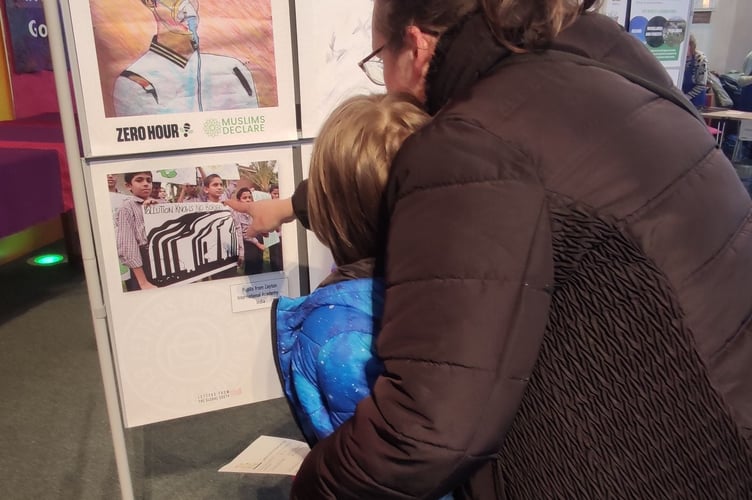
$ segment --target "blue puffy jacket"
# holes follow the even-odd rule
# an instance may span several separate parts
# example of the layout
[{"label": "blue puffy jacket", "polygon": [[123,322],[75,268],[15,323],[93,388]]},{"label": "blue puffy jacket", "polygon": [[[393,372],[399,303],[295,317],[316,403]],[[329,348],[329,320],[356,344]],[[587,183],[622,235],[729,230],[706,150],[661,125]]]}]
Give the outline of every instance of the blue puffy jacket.
[{"label": "blue puffy jacket", "polygon": [[384,287],[380,279],[364,278],[346,280],[320,287],[310,295],[298,298],[281,297],[273,307],[272,337],[275,359],[285,394],[297,423],[311,446],[334,431],[338,426],[353,415],[358,402],[370,393],[375,380],[383,371],[383,366],[375,353],[375,336],[378,329],[383,307]]}]

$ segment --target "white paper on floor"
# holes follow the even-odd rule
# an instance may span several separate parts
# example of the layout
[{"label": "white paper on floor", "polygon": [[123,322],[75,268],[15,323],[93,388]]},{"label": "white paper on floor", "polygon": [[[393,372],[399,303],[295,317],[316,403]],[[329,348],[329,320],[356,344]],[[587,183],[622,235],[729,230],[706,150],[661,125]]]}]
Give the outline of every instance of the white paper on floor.
[{"label": "white paper on floor", "polygon": [[262,435],[254,441],[234,459],[226,465],[219,469],[219,472],[250,473],[255,474],[273,474],[292,475],[296,474],[303,460],[310,450],[309,446],[304,442],[296,440]]}]

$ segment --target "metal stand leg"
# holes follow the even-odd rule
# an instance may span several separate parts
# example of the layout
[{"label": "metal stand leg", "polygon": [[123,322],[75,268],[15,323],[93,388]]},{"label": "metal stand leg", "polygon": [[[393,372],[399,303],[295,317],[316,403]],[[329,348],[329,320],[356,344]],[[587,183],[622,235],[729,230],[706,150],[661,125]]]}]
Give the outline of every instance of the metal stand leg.
[{"label": "metal stand leg", "polygon": [[96,262],[89,210],[85,189],[82,164],[79,151],[78,137],[68,76],[59,6],[57,0],[43,0],[43,4],[56,86],[75,207],[78,210],[76,220],[87,287],[102,375],[107,408],[121,493],[123,500],[133,500],[134,496],[129,467],[123,426],[114,369],[107,330],[106,315],[100,284],[100,278]]}]

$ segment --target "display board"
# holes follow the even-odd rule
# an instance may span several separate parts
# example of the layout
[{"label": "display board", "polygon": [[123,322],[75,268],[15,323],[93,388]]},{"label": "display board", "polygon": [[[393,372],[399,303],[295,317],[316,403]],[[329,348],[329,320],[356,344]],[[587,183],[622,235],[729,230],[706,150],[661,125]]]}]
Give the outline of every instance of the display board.
[{"label": "display board", "polygon": [[662,64],[677,85],[681,87],[681,82],[687,49],[692,10],[692,0],[630,0],[630,11],[629,32],[643,42],[654,55]]},{"label": "display board", "polygon": [[374,85],[356,64],[371,52],[371,17],[373,0],[322,0],[314,2],[307,0],[295,0],[297,30],[302,136],[308,138],[316,136],[320,127],[333,108],[349,96],[365,93],[384,92],[386,87]]},{"label": "display board", "polygon": [[626,29],[628,24],[627,13],[628,15],[629,0],[605,0],[599,7],[598,11],[614,20],[620,25]]},{"label": "display board", "polygon": [[[306,242],[308,253],[309,290],[313,291],[332,271],[335,266],[333,257],[329,249],[321,243],[312,231],[306,231]],[[308,178],[312,148],[312,144],[302,144],[301,148],[302,170],[304,178]]]},{"label": "display board", "polygon": [[[248,242],[242,232],[250,221],[220,202],[230,196],[253,203],[249,190],[274,191],[285,198],[294,191],[292,147],[285,147],[108,160],[86,161],[85,166],[97,252],[125,425],[130,427],[278,397],[282,394],[273,360],[270,337],[270,305],[278,294],[300,295],[296,225],[284,225],[281,235]],[[278,250],[282,260],[274,260]]]},{"label": "display board", "polygon": [[190,0],[178,2],[114,2],[107,0],[69,1],[67,5],[68,37],[75,60],[74,77],[84,153],[88,157],[94,157],[283,141],[297,139],[289,7],[288,0],[227,0],[222,2]]}]

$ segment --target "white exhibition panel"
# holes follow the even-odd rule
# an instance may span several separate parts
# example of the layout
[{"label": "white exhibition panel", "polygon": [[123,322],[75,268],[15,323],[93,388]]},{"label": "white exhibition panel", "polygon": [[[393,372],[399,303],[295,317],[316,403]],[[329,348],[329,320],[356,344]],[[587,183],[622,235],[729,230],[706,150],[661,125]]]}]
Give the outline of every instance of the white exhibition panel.
[{"label": "white exhibition panel", "polygon": [[679,88],[682,83],[682,78],[689,38],[689,29],[692,18],[692,0],[630,0],[630,7],[629,33],[643,42],[664,67]]},{"label": "white exhibition panel", "polygon": [[[273,298],[278,294],[298,296],[300,292],[296,226],[290,223],[282,227],[283,270],[247,276],[236,273],[230,277],[218,279],[210,273],[153,289],[126,292],[122,281],[113,214],[114,203],[122,203],[122,195],[114,196],[107,189],[107,174],[113,174],[121,179],[125,172],[185,170],[205,166],[230,167],[262,164],[276,171],[281,197],[289,197],[294,190],[292,147],[242,150],[84,162],[99,265],[108,317],[108,326],[119,386],[123,416],[126,428],[281,397],[282,393],[273,358],[270,336],[271,327],[270,308]],[[173,201],[150,206],[159,209],[145,216],[145,226],[149,227],[148,218],[172,211],[183,214],[206,209],[207,203],[179,203]]]},{"label": "white exhibition panel", "polygon": [[[141,1],[115,2],[108,0],[70,0],[65,2],[69,56],[72,62],[84,153],[85,157],[96,157],[286,141],[297,139],[289,4],[287,0],[226,0],[222,2],[201,2],[198,20],[198,50],[185,61],[175,57],[173,53],[155,55],[150,46],[158,24],[152,12]],[[194,95],[203,95],[200,109],[194,101]],[[138,100],[130,92],[137,92]]]},{"label": "white exhibition panel", "polygon": [[[309,289],[312,292],[332,271],[335,266],[333,257],[329,249],[319,241],[315,234],[310,230],[306,232],[306,240],[308,255]],[[313,144],[301,144],[302,173],[304,179],[309,177],[310,161],[312,153]]]},{"label": "white exhibition panel", "polygon": [[623,27],[625,27],[627,23],[627,13],[629,0],[606,0],[599,6],[599,12],[611,18]]},{"label": "white exhibition panel", "polygon": [[385,91],[385,87],[373,84],[358,66],[358,62],[372,52],[371,39],[371,19],[373,0],[295,0],[297,31],[302,136],[308,138],[316,136],[323,122],[332,110],[349,96],[366,93],[380,93]]}]

